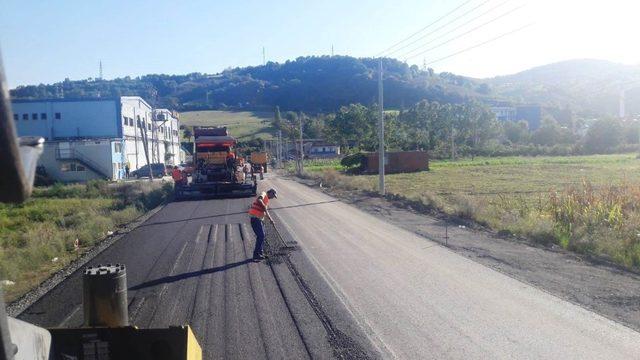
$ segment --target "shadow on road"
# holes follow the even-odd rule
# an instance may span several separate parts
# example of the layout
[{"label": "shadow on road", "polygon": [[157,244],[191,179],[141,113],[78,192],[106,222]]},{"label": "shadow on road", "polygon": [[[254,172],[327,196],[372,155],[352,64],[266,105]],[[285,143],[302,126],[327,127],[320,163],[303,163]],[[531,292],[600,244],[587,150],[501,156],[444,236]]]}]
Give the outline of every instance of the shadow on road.
[{"label": "shadow on road", "polygon": [[129,290],[137,290],[141,289],[174,282],[183,280],[194,277],[198,277],[202,275],[210,274],[224,271],[253,262],[252,258],[249,258],[242,261],[232,263],[221,266],[211,268],[207,269],[203,269],[198,271],[189,272],[176,275],[164,277],[157,279],[145,282],[135,286],[129,288]]},{"label": "shadow on road", "polygon": [[[223,214],[211,215],[198,217],[194,217],[176,220],[145,223],[138,227],[145,227],[155,225],[161,225],[182,222],[190,220],[199,220],[217,218],[227,216],[238,215],[242,215],[247,214],[246,210],[241,212],[229,213]],[[269,211],[274,211],[274,210],[294,208],[302,207],[319,205],[336,202],[340,201],[336,199],[337,200],[332,200],[320,202],[303,204],[295,205],[280,207],[275,207],[269,208]]]}]

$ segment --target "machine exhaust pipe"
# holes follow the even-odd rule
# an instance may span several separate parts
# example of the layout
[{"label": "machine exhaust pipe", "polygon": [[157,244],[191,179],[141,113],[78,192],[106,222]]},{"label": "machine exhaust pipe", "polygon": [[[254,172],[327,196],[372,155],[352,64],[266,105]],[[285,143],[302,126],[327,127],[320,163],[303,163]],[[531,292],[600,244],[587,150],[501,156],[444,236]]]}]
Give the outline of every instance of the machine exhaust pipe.
[{"label": "machine exhaust pipe", "polygon": [[84,327],[120,327],[129,326],[127,298],[127,292],[126,269],[124,264],[109,264],[86,268],[83,277],[83,293]]}]

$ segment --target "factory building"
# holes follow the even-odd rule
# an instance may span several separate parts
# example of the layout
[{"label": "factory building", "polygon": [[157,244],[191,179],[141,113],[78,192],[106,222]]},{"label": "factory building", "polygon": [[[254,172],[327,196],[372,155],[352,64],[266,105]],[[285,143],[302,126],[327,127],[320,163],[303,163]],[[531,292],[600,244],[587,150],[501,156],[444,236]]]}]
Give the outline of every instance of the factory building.
[{"label": "factory building", "polygon": [[114,98],[26,100],[12,100],[13,117],[19,136],[42,136],[46,140],[43,154],[40,158],[39,163],[51,177],[59,181],[68,182],[84,181],[92,179],[104,179],[117,180],[125,178],[125,168],[128,164],[130,172],[149,163],[176,164],[180,162],[179,122],[177,114],[165,109],[153,109],[143,98],[135,96],[125,96]]}]

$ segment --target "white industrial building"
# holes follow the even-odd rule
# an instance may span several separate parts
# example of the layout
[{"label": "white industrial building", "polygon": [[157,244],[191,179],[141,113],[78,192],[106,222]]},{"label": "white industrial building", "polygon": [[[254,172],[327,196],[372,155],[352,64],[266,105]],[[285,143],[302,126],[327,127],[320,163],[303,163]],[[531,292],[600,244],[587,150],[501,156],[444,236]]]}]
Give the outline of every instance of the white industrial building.
[{"label": "white industrial building", "polygon": [[45,148],[39,162],[53,179],[68,182],[104,178],[116,180],[125,178],[125,165],[132,171],[147,164],[147,156],[150,163],[179,164],[181,158],[178,114],[165,109],[153,109],[143,98],[135,96],[124,96],[115,98],[27,100],[12,100],[12,107],[14,118],[19,136],[41,136],[45,138]]}]

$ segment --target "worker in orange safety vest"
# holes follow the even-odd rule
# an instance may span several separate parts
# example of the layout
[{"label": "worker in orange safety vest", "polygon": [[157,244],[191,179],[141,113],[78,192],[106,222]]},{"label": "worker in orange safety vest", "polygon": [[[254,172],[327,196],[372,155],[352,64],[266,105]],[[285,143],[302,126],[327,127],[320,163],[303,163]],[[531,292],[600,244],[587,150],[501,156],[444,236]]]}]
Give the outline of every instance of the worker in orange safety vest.
[{"label": "worker in orange safety vest", "polygon": [[268,207],[270,199],[277,198],[277,194],[275,189],[270,189],[266,192],[262,192],[252,204],[248,212],[251,221],[251,225],[256,237],[256,242],[253,254],[253,258],[255,261],[259,261],[265,258],[263,250],[263,245],[265,238],[264,222],[265,216],[272,224],[274,223],[268,211]]},{"label": "worker in orange safety vest", "polygon": [[178,166],[175,166],[172,171],[172,177],[176,185],[177,184],[182,185],[184,182],[185,178],[184,174],[182,170],[180,170]]}]

